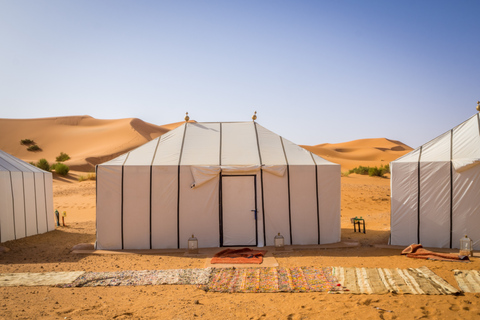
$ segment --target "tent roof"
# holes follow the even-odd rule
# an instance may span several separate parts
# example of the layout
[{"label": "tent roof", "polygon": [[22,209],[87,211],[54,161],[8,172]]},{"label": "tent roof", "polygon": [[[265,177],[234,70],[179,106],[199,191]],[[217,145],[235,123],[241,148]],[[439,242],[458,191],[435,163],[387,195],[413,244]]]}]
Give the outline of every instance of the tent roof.
[{"label": "tent roof", "polygon": [[170,165],[222,166],[279,165],[337,165],[314,154],[270,131],[255,122],[220,122],[186,123],[135,149],[101,165],[109,166],[136,165],[152,165],[157,166]]},{"label": "tent roof", "polygon": [[464,122],[418,148],[392,162],[429,162],[452,161],[460,166],[460,163],[475,162],[480,161],[480,115],[477,113]]},{"label": "tent roof", "polygon": [[46,172],[19,159],[1,150],[0,151],[0,171],[15,172]]}]

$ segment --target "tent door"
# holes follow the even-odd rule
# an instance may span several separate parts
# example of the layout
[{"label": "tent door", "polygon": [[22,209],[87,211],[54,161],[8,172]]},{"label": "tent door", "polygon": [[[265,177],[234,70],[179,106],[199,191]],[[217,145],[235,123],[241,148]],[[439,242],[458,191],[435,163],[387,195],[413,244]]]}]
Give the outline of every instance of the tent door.
[{"label": "tent door", "polygon": [[221,242],[221,246],[257,246],[257,212],[256,189],[256,176],[252,175],[232,176],[222,176],[221,187]]}]

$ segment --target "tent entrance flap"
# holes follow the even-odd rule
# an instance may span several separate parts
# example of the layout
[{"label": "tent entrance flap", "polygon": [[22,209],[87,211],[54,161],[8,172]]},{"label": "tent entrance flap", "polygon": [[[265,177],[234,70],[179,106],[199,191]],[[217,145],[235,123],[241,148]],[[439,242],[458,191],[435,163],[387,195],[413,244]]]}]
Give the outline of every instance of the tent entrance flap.
[{"label": "tent entrance flap", "polygon": [[257,220],[256,175],[232,175],[230,176],[222,176],[221,190],[222,224],[222,246],[257,246],[258,242],[257,235]]}]

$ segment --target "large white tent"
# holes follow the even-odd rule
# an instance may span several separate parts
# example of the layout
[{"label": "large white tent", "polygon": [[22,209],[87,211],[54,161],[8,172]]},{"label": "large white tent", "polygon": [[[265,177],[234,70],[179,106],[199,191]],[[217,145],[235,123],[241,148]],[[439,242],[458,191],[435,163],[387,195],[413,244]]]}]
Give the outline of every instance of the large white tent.
[{"label": "large white tent", "polygon": [[256,246],[273,245],[275,236],[280,232],[285,238],[285,243],[302,245],[333,243],[340,241],[340,166],[315,155],[270,131],[255,122],[224,122],[220,123],[187,123],[117,158],[97,166],[97,249],[142,249],[187,248],[189,238],[193,233],[202,247],[239,246]]},{"label": "large white tent", "polygon": [[0,242],[18,239],[28,236],[44,233],[55,229],[55,225],[53,209],[53,197],[52,174],[29,164],[5,152],[0,150]]},{"label": "large white tent", "polygon": [[454,248],[459,248],[459,239],[467,235],[473,240],[475,249],[480,250],[480,116],[476,114],[461,124],[391,163],[391,245],[409,245],[413,243],[420,243],[425,247]]}]

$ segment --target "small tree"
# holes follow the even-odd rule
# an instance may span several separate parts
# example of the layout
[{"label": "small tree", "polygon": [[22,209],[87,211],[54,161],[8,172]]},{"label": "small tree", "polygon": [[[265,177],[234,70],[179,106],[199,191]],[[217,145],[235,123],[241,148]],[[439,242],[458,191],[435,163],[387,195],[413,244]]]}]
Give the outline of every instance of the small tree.
[{"label": "small tree", "polygon": [[59,174],[60,175],[65,176],[67,175],[69,171],[69,167],[66,165],[62,163],[56,163],[55,168],[55,172]]},{"label": "small tree", "polygon": [[31,145],[26,149],[29,151],[39,151],[41,150],[39,146],[35,144]]},{"label": "small tree", "polygon": [[30,139],[22,139],[20,142],[21,145],[29,145],[34,144],[34,141]]},{"label": "small tree", "polygon": [[69,155],[63,152],[61,152],[59,156],[56,157],[56,161],[59,162],[63,162],[70,159]]},{"label": "small tree", "polygon": [[43,158],[39,160],[36,164],[37,167],[45,171],[50,171],[50,166],[47,160]]}]

